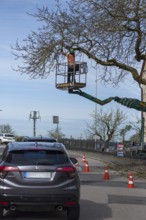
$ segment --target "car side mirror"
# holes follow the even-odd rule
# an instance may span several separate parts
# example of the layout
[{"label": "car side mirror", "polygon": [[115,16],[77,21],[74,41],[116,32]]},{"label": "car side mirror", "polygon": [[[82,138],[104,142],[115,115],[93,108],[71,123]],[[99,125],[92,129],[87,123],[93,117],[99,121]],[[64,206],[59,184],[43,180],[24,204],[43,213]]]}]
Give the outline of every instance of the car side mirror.
[{"label": "car side mirror", "polygon": [[75,165],[78,164],[78,160],[76,158],[72,157],[70,157],[71,162]]}]

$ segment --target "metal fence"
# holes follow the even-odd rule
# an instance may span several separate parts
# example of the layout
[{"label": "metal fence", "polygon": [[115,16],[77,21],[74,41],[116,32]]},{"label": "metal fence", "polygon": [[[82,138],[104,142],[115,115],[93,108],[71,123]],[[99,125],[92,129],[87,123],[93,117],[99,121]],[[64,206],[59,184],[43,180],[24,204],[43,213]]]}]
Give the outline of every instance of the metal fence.
[{"label": "metal fence", "polygon": [[[95,141],[94,139],[60,139],[59,141],[63,143],[66,147],[68,149],[80,150],[85,151],[93,151],[91,152],[97,151],[105,153],[109,153],[115,155],[117,155],[117,147],[119,143],[120,142],[106,142],[98,140]],[[135,156],[136,157],[138,151],[141,151],[142,149],[140,145],[141,144],[138,144],[130,142],[126,142],[125,144],[124,142],[124,156],[131,157]]]},{"label": "metal fence", "polygon": [[67,148],[71,148],[84,150],[99,151],[103,152],[104,151],[115,151],[117,148],[117,142],[110,142],[108,143],[103,141],[97,140],[96,141],[93,139],[60,139],[59,141],[63,143]]}]

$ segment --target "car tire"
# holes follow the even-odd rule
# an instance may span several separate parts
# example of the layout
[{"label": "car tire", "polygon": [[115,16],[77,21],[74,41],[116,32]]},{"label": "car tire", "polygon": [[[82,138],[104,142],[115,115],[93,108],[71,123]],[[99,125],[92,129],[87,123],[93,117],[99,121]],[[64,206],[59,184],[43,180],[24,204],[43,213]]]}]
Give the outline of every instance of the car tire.
[{"label": "car tire", "polygon": [[4,208],[0,207],[0,219],[4,218],[3,217],[3,209]]},{"label": "car tire", "polygon": [[67,210],[67,214],[68,220],[78,220],[80,215],[80,206],[78,205],[79,206],[72,207],[68,207]]}]

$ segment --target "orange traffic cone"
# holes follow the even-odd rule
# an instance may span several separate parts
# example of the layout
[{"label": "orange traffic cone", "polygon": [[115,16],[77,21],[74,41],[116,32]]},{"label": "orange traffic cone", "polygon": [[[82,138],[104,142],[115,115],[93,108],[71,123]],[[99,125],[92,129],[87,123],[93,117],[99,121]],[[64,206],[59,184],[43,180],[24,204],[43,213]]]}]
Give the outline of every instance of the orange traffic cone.
[{"label": "orange traffic cone", "polygon": [[108,167],[106,167],[104,175],[104,180],[109,180],[110,178],[109,179]]},{"label": "orange traffic cone", "polygon": [[85,167],[84,172],[89,172],[90,171],[89,168],[88,161],[85,161]]},{"label": "orange traffic cone", "polygon": [[82,162],[86,162],[86,158],[85,153],[82,158]]},{"label": "orange traffic cone", "polygon": [[128,188],[134,188],[133,178],[132,173],[133,172],[130,172],[128,184]]}]

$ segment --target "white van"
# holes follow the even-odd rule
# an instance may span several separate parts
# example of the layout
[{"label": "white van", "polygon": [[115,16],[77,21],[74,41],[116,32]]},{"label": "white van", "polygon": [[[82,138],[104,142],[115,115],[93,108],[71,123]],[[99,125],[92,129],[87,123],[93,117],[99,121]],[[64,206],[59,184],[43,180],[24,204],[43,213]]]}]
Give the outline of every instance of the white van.
[{"label": "white van", "polygon": [[13,134],[5,133],[0,133],[0,144],[12,142],[16,141],[15,140],[15,136]]}]

